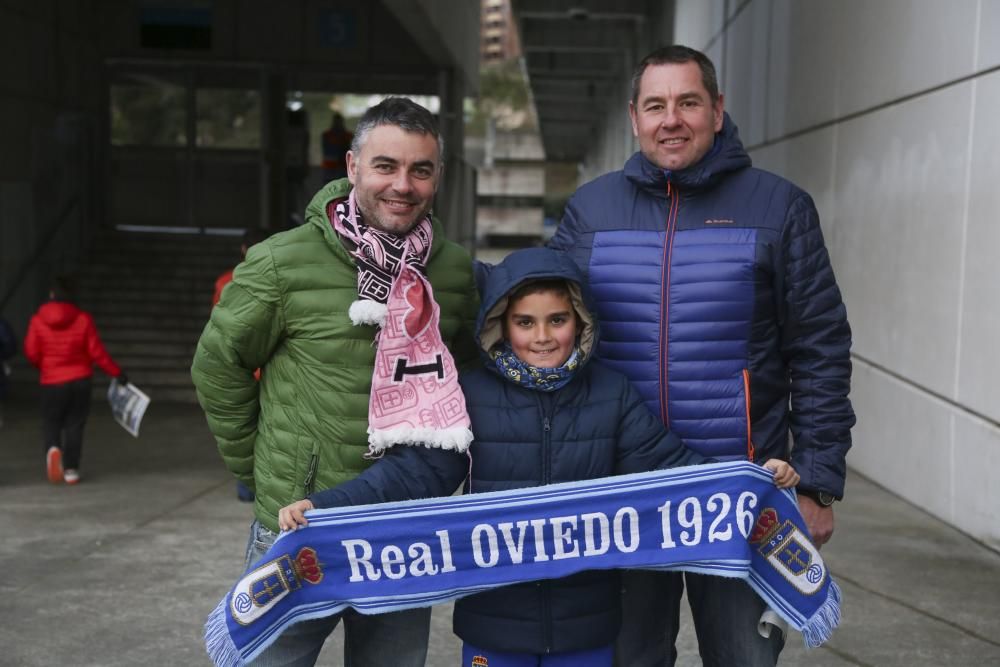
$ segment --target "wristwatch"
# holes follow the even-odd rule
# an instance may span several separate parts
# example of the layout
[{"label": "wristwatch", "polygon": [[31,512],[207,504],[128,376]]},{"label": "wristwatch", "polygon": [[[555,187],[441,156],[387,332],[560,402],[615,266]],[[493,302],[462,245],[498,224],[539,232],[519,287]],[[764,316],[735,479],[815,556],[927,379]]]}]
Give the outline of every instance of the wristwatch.
[{"label": "wristwatch", "polygon": [[805,489],[797,489],[797,494],[803,496],[809,497],[818,504],[824,507],[828,507],[833,505],[837,498],[831,494],[824,491],[817,491]]}]

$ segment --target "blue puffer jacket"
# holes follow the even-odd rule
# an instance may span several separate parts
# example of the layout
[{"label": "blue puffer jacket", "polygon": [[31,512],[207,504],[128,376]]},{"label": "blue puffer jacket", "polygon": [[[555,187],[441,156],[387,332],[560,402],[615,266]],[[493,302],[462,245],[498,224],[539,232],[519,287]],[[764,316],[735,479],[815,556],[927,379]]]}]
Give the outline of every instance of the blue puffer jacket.
[{"label": "blue puffer jacket", "polygon": [[[486,368],[463,374],[462,381],[475,439],[470,449],[472,464],[467,490],[482,492],[521,488],[699,463],[703,459],[686,448],[652,415],[624,375],[589,360],[588,348],[597,341],[597,326],[587,326],[581,337],[584,361],[572,381],[551,394],[524,388],[501,377],[483,350]],[[455,604],[454,631],[460,638],[478,648],[539,654],[595,648],[613,643],[620,626],[620,587],[616,571],[589,571],[565,578],[510,586],[460,599]],[[489,272],[476,331],[481,350],[493,340],[506,306],[506,294],[525,280],[547,277],[562,278],[581,286],[582,276],[567,256],[542,247],[516,252]],[[593,322],[585,290],[581,301],[574,296],[575,310]]]},{"label": "blue puffer jacket", "polygon": [[795,440],[791,460],[802,479],[799,487],[842,496],[851,428],[856,421],[849,401],[851,332],[820,229],[817,212],[809,195],[786,180],[753,167],[739,139],[736,127],[727,114],[712,150],[696,165],[678,172],[663,171],[636,152],[621,171],[607,174],[581,187],[571,199],[551,247],[567,252],[585,273],[595,298],[603,334],[596,357],[629,376],[649,407],[691,448],[718,459],[747,458],[760,462],[770,458],[787,458],[789,428]]}]

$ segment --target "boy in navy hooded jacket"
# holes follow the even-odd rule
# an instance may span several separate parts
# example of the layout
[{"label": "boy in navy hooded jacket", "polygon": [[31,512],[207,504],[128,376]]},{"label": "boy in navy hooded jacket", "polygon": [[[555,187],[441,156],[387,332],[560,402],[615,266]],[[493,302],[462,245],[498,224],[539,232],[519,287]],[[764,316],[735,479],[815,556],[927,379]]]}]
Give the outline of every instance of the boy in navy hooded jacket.
[{"label": "boy in navy hooded jacket", "polygon": [[[591,359],[599,332],[579,270],[565,255],[549,249],[535,248],[515,252],[491,270],[486,280],[476,335],[485,367],[464,373],[461,379],[475,439],[470,448],[471,466],[464,486],[467,493],[507,490],[703,463],[707,460],[689,449],[650,412],[625,376]],[[491,667],[612,665],[613,644],[621,624],[619,572],[595,570],[555,579],[506,586],[456,600],[453,621],[455,633],[464,641],[462,665],[487,664]],[[314,507],[342,506],[345,490],[340,487],[315,494],[281,510],[278,519],[283,530],[306,524],[303,512]],[[775,483],[782,488],[794,486],[799,477],[788,463],[773,458],[764,465],[775,473]]]}]

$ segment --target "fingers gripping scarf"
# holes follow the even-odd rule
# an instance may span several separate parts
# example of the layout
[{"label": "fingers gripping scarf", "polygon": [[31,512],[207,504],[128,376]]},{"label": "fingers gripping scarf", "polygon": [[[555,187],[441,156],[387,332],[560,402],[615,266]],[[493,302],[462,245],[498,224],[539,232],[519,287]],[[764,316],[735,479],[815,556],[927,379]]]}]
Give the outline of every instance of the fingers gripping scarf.
[{"label": "fingers gripping scarf", "polygon": [[426,216],[404,237],[374,229],[364,223],[352,189],[348,199],[330,203],[328,213],[334,228],[346,244],[358,267],[358,299],[350,306],[349,315],[354,325],[375,325],[379,327],[375,340],[377,348],[369,404],[369,457],[378,457],[395,444],[421,445],[465,452],[471,442],[470,422],[453,358],[443,343],[439,328],[440,308],[434,299],[431,285],[423,275],[430,253],[433,235],[430,217]]}]

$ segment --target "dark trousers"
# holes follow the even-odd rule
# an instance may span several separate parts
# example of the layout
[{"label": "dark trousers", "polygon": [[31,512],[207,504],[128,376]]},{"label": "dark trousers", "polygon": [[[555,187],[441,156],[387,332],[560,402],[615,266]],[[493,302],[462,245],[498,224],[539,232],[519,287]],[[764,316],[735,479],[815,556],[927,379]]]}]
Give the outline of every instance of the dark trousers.
[{"label": "dark trousers", "polygon": [[52,447],[57,447],[63,450],[63,467],[67,469],[78,469],[80,462],[83,434],[89,411],[92,384],[91,377],[71,382],[54,385],[41,385],[42,426],[45,451]]},{"label": "dark trousers", "polygon": [[767,640],[758,634],[758,622],[767,605],[742,579],[692,573],[628,570],[623,573],[623,624],[616,643],[615,664],[624,667],[655,667],[674,666],[677,658],[675,642],[679,629],[681,597],[687,584],[689,602],[698,640],[703,667],[775,667],[784,644],[782,633],[773,630]]}]

